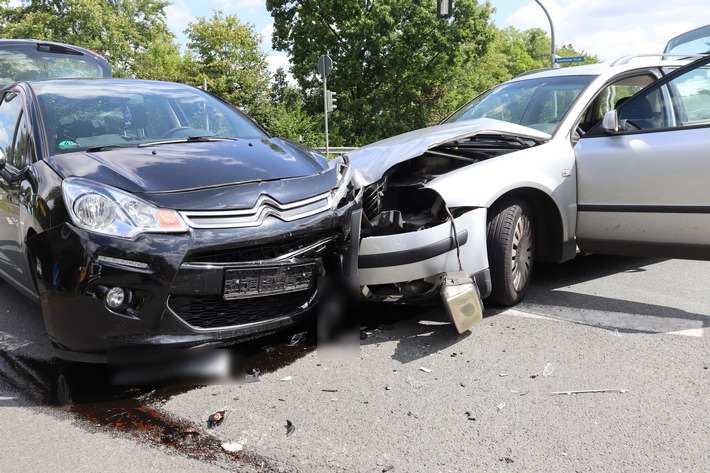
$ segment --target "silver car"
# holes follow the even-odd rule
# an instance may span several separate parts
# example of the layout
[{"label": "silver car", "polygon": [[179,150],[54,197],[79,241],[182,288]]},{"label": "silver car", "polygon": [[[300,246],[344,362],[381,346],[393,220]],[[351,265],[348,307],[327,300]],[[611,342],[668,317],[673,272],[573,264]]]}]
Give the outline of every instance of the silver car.
[{"label": "silver car", "polygon": [[496,305],[513,306],[525,296],[534,262],[562,262],[573,258],[578,251],[613,254],[710,259],[710,193],[707,188],[710,177],[710,56],[688,55],[687,47],[708,44],[699,38],[708,37],[708,26],[672,40],[663,55],[626,57],[609,64],[598,64],[529,73],[488,90],[459,109],[442,124],[400,135],[367,146],[349,154],[356,184],[361,188],[363,214],[360,232],[359,278],[364,297],[376,300],[414,300],[438,295],[448,273],[461,269],[474,280],[481,298]]}]

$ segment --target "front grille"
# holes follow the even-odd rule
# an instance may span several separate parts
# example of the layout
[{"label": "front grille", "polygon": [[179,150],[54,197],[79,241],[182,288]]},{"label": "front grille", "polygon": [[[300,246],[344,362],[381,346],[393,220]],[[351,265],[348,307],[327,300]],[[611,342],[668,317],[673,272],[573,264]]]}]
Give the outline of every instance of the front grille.
[{"label": "front grille", "polygon": [[234,300],[226,300],[221,296],[170,296],[168,303],[169,308],[184,321],[195,328],[212,329],[235,326],[264,321],[299,312],[302,306],[308,302],[313,296],[313,290],[303,291],[255,298]]},{"label": "front grille", "polygon": [[217,211],[180,211],[181,216],[191,228],[204,229],[259,227],[267,217],[274,217],[286,222],[290,222],[327,211],[332,207],[332,195],[328,192],[298,201],[283,204],[263,193],[251,209],[241,209]]},{"label": "front grille", "polygon": [[[240,263],[273,260],[297,252],[302,249],[308,248],[322,241],[324,244],[335,238],[333,235],[318,234],[320,235],[308,235],[298,238],[290,238],[280,241],[273,241],[258,245],[196,252],[188,256],[186,262],[191,263]],[[303,258],[315,257],[323,249],[319,246],[311,252],[304,254],[299,254],[298,257]]]}]

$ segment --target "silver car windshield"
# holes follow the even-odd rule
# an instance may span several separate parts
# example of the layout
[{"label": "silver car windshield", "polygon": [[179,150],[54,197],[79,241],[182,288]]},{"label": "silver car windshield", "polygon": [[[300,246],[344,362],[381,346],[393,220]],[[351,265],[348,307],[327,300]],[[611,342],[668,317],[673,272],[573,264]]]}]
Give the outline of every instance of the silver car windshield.
[{"label": "silver car windshield", "polygon": [[485,92],[466,104],[444,121],[447,123],[484,118],[490,118],[525,126],[549,133],[553,133],[561,121],[584,89],[594,80],[596,76],[586,75],[582,76],[562,76],[531,79],[505,83],[491,89]]},{"label": "silver car windshield", "polygon": [[34,82],[31,86],[38,100],[50,154],[66,153],[90,149],[131,147],[169,142],[182,141],[264,138],[268,136],[248,118],[227,104],[200,89],[176,83],[110,79],[106,80]]}]

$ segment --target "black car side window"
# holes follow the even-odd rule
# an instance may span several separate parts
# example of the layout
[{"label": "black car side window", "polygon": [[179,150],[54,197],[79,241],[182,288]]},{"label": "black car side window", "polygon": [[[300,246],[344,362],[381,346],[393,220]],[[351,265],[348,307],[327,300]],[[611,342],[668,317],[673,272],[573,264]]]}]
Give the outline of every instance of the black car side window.
[{"label": "black car side window", "polygon": [[19,169],[23,168],[26,164],[30,164],[26,161],[26,152],[28,147],[29,137],[24,113],[21,113],[15,133],[13,145],[13,165]]},{"label": "black car side window", "polygon": [[23,145],[22,149],[16,150],[15,145],[15,138],[16,132],[22,113],[22,102],[17,93],[10,91],[5,94],[0,105],[0,147],[4,152],[7,163],[20,169],[23,163]]}]

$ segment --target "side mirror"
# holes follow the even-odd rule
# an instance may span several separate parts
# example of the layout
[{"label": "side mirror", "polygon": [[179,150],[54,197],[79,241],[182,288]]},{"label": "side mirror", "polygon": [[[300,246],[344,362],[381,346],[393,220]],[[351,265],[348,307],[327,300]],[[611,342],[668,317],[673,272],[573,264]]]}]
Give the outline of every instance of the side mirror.
[{"label": "side mirror", "polygon": [[22,174],[20,173],[15,174],[6,169],[6,156],[3,150],[0,149],[0,175],[9,185],[19,180]]},{"label": "side mirror", "polygon": [[619,125],[618,114],[616,109],[607,112],[604,116],[602,124],[604,131],[610,134],[615,133],[619,131]]}]

